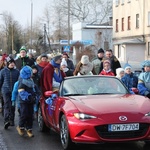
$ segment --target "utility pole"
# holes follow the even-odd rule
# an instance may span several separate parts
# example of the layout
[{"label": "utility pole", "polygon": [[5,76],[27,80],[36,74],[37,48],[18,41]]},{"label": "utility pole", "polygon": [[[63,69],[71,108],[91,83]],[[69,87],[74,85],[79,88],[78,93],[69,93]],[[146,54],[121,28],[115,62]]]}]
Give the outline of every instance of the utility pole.
[{"label": "utility pole", "polygon": [[70,0],[68,0],[68,46],[70,46]]},{"label": "utility pole", "polygon": [[12,55],[14,52],[13,53],[14,50],[14,24],[12,20]]},{"label": "utility pole", "polygon": [[31,1],[31,27],[30,40],[31,40],[30,43],[32,47],[32,27],[33,15],[33,4],[32,0]]}]

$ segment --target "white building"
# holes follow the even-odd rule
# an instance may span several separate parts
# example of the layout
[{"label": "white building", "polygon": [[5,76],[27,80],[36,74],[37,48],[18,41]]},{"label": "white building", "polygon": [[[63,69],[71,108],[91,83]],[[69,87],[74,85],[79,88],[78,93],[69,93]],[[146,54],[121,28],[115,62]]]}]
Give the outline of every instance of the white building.
[{"label": "white building", "polygon": [[115,54],[121,62],[127,62],[127,61],[132,64],[139,65],[136,67],[140,67],[140,64],[143,60],[150,59],[150,1],[148,0],[114,0],[113,3],[113,38],[114,52]]},{"label": "white building", "polygon": [[83,42],[88,43],[89,40],[89,43],[95,45],[98,49],[101,48],[105,49],[112,48],[112,26],[108,24],[109,25],[102,24],[104,25],[98,25],[82,23],[81,22],[79,23],[73,24],[72,30],[73,34],[72,32],[73,38],[72,36],[73,41],[79,41]]}]

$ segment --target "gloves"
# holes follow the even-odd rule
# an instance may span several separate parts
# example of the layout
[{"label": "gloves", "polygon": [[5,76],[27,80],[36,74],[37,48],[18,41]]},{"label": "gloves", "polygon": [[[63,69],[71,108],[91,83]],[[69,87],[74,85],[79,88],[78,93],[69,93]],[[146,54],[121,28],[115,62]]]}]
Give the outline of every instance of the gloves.
[{"label": "gloves", "polygon": [[12,101],[12,106],[15,106],[15,101]]},{"label": "gloves", "polygon": [[146,95],[150,100],[150,93]]}]

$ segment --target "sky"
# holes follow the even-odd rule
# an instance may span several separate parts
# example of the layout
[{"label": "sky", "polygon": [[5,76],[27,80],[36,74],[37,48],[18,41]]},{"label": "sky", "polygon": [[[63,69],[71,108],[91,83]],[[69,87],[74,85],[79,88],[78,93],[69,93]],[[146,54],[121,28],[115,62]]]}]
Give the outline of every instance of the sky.
[{"label": "sky", "polygon": [[[31,24],[31,14],[32,14],[32,18],[33,18],[32,21],[33,23],[38,17],[42,17],[44,12],[44,8],[49,5],[52,1],[53,0],[0,0],[0,14],[1,14],[6,11],[9,13],[11,13],[14,19],[15,20],[19,22],[22,26],[27,26],[25,25]],[[32,6],[33,13],[32,13],[31,12],[31,3],[33,7]],[[1,22],[1,18],[0,20]]]}]

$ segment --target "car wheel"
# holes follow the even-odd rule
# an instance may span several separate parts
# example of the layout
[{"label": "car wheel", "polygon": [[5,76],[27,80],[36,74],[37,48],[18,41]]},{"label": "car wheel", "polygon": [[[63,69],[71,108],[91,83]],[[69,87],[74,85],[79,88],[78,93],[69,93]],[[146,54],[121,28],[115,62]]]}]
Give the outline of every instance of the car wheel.
[{"label": "car wheel", "polygon": [[46,131],[48,128],[45,124],[43,119],[42,112],[40,107],[39,105],[38,114],[38,122],[39,130],[42,132]]},{"label": "car wheel", "polygon": [[145,144],[150,145],[150,140],[146,140],[148,141],[145,141]]},{"label": "car wheel", "polygon": [[69,150],[73,143],[71,140],[68,127],[67,121],[65,115],[62,115],[60,122],[60,137],[62,146],[64,150]]}]

